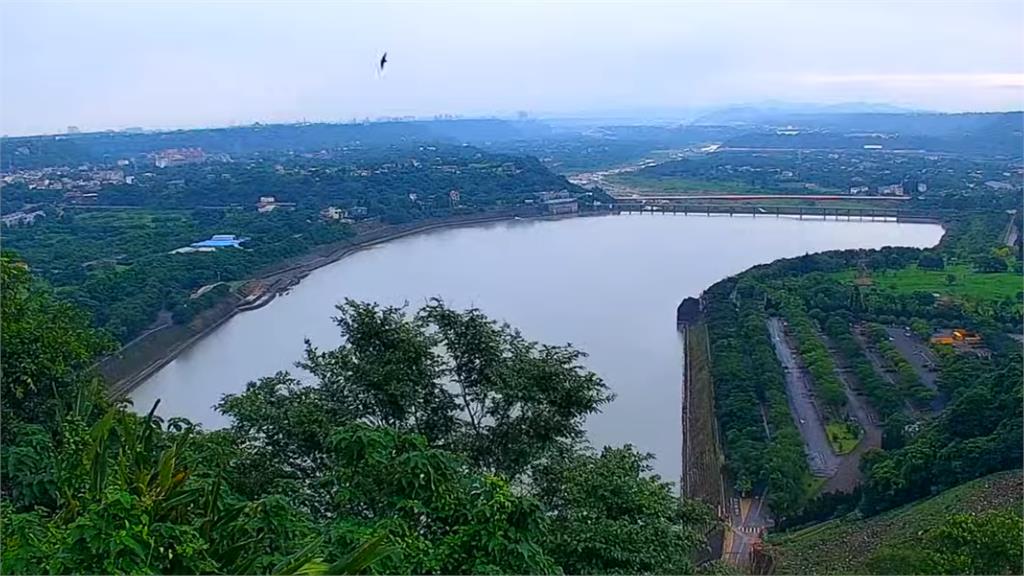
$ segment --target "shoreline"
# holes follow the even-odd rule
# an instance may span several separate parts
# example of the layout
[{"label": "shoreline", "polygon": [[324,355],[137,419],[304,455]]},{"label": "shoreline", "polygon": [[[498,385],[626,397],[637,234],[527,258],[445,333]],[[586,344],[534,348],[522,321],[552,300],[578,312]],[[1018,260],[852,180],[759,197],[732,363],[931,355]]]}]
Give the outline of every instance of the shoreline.
[{"label": "shoreline", "polygon": [[[272,303],[278,296],[286,293],[315,271],[361,251],[402,238],[436,230],[451,229],[489,223],[515,220],[548,221],[629,213],[614,210],[560,215],[540,214],[526,214],[514,211],[495,214],[443,219],[439,221],[426,221],[416,224],[366,232],[362,240],[357,238],[322,255],[308,254],[296,258],[300,263],[287,264],[276,270],[271,269],[248,280],[267,282],[267,288],[254,299],[242,299],[231,304],[228,310],[194,332],[188,332],[187,326],[169,325],[138,338],[97,363],[102,374],[104,364],[108,371],[124,371],[120,377],[103,376],[107,383],[107,395],[113,399],[123,398],[193,345],[200,341],[239,313],[256,310]],[[163,336],[165,332],[176,328],[187,333],[172,335],[159,352],[148,353],[143,350],[147,345],[146,338]],[[936,224],[946,228],[939,219],[915,218],[903,222]],[[824,216],[822,220],[844,221],[839,217]],[[129,366],[136,361],[140,366]]]},{"label": "shoreline", "polygon": [[[143,366],[128,371],[127,375],[107,383],[107,395],[113,399],[124,398],[154,374],[178,357],[182,353],[217,329],[237,314],[259,309],[269,304],[293,288],[312,272],[340,261],[347,257],[364,250],[399,239],[427,232],[503,221],[524,220],[552,221],[572,218],[608,215],[614,212],[601,212],[592,214],[540,215],[525,215],[518,213],[483,215],[475,217],[426,222],[398,230],[383,230],[384,234],[367,233],[368,237],[337,248],[325,255],[304,263],[294,264],[249,280],[263,280],[268,282],[268,289],[254,300],[244,299],[232,305],[230,310],[193,334],[178,338],[160,354],[151,359],[147,358],[141,360]],[[144,339],[175,325],[170,325],[137,338],[97,364],[100,365],[122,361],[144,345]]]}]

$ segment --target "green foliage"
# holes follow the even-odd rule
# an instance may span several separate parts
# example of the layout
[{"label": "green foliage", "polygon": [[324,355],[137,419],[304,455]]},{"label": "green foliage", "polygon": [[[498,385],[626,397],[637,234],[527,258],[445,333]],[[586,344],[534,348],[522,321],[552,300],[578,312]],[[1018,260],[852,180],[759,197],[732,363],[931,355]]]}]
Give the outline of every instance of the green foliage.
[{"label": "green foliage", "polygon": [[532,498],[515,494],[507,481],[498,477],[473,473],[459,457],[447,451],[430,447],[422,436],[409,435],[389,429],[356,423],[336,430],[329,439],[330,474],[327,481],[334,496],[331,510],[341,518],[329,528],[332,542],[357,542],[365,534],[384,533],[392,554],[378,562],[378,569],[388,573],[549,573],[555,567],[537,538],[546,530],[546,519],[540,504]]},{"label": "green foliage", "polygon": [[837,454],[846,454],[852,451],[858,444],[860,437],[861,429],[855,423],[848,421],[837,421],[826,424],[826,432],[830,443]]},{"label": "green foliage", "polygon": [[432,326],[448,354],[444,372],[449,381],[457,385],[456,402],[464,411],[465,418],[460,427],[468,438],[462,443],[470,447],[472,460],[488,469],[514,476],[525,471],[543,455],[583,441],[582,419],[613,399],[603,382],[594,374],[581,368],[581,362],[585,355],[574,348],[541,345],[525,340],[520,333],[507,325],[498,325],[476,309],[456,313],[435,299],[419,316]]},{"label": "green foliage", "polygon": [[[941,275],[952,270],[961,275],[956,287],[980,287],[984,279],[963,264],[972,254],[989,252],[997,238],[991,228],[1005,229],[1005,213],[966,218],[953,224],[936,253],[947,261],[946,272],[921,270],[915,266],[922,254],[919,250],[842,251],[785,259],[762,265],[711,286],[703,295],[712,343],[716,406],[728,467],[740,491],[771,480],[781,489],[768,490],[773,511],[781,517],[799,516],[803,500],[801,490],[806,473],[799,435],[784,420],[791,420],[781,387],[777,403],[764,383],[775,379],[779,364],[773,356],[759,354],[767,339],[763,326],[765,309],[785,315],[816,384],[831,382],[835,368],[818,335],[815,323],[831,340],[883,421],[883,449],[862,455],[862,513],[873,514],[945,490],[982,475],[1018,466],[1023,456],[1021,424],[1024,399],[1020,377],[1023,362],[1018,344],[1004,345],[1002,332],[1020,324],[1019,303],[1004,303],[994,291],[977,291],[978,300],[944,300],[922,291],[892,291],[884,283],[892,279]],[[907,325],[920,334],[929,334],[932,326],[961,326],[980,329],[993,354],[988,359],[941,349],[938,388],[950,400],[945,410],[935,418],[914,422],[906,402],[923,406],[935,396],[893,345],[881,325],[869,327],[866,334],[893,378],[893,383],[875,369],[852,330],[855,323],[867,321]],[[827,400],[833,420],[842,414],[835,385],[818,394]],[[757,412],[750,406],[766,406],[772,436],[769,440]],[[868,271],[877,284],[867,289],[850,281]],[[766,473],[769,465],[784,462],[771,476]],[[781,407],[778,419],[772,407]]]},{"label": "green foliage", "polygon": [[540,467],[533,480],[537,488],[538,497],[545,505],[553,526],[546,546],[559,566],[568,574],[589,574],[602,572],[622,574],[655,573],[691,573],[693,569],[691,552],[702,543],[700,527],[710,528],[714,521],[709,510],[671,497],[669,485],[650,475],[650,455],[641,454],[628,445],[622,448],[606,448],[598,455],[576,453],[549,461]]},{"label": "green foliage", "polygon": [[[34,435],[33,449],[39,450],[32,476],[42,473],[52,482],[47,493],[37,490],[38,479],[11,469],[5,489],[16,497],[6,504],[3,561],[6,572],[158,572],[175,573],[246,572],[266,569],[258,563],[276,555],[296,534],[307,535],[302,518],[278,497],[252,502],[241,501],[224,488],[222,478],[203,466],[193,450],[194,430],[186,422],[172,421],[166,429],[151,414],[143,419],[115,406],[97,420],[88,405],[82,411],[64,416],[54,436],[44,439],[38,429],[23,435]],[[25,451],[19,444],[4,444],[5,455]],[[279,518],[270,526],[258,520],[271,514]]]},{"label": "green foliage", "polygon": [[982,254],[974,257],[972,263],[974,269],[978,272],[989,274],[993,273],[1007,272],[1007,263],[1004,259],[992,254]]},{"label": "green foliage", "polygon": [[918,267],[922,269],[933,270],[943,270],[945,267],[945,262],[941,254],[939,254],[928,252],[924,252],[917,262]]},{"label": "green foliage", "polygon": [[[738,489],[745,492],[760,483],[768,486],[769,504],[778,515],[786,515],[796,511],[804,497],[804,483],[809,474],[801,440],[788,407],[782,370],[769,337],[763,305],[765,295],[750,284],[740,285],[731,279],[715,284],[704,293],[708,329],[712,344],[712,374],[715,385],[715,409],[722,435],[727,464]],[[764,406],[770,432],[766,434],[760,411],[751,407]]]},{"label": "green foliage", "polygon": [[5,252],[0,258],[2,281],[0,300],[3,329],[0,333],[0,371],[2,375],[2,417],[7,428],[18,422],[40,423],[52,420],[58,408],[55,398],[72,398],[80,388],[91,394],[96,384],[87,371],[97,355],[111,350],[111,340],[90,328],[88,317],[75,307],[56,299],[48,288],[34,283],[25,264],[12,255]]},{"label": "green foliage", "polygon": [[[933,320],[937,326],[953,327],[985,320],[997,323],[1007,331],[1019,331],[1022,317],[1022,287],[1020,273],[1010,272],[980,274],[964,263],[948,264],[944,270],[927,270],[915,265],[886,270],[871,270],[872,287],[862,290],[868,318],[885,323],[897,323],[907,326],[914,318]],[[851,269],[833,275],[841,281],[851,283],[859,272]]]},{"label": "green foliage", "polygon": [[940,386],[954,398],[938,418],[919,424],[920,430],[899,449],[875,454],[865,458],[863,464],[865,475],[863,509],[873,513],[931,494],[985,474],[1017,466],[1024,457],[1021,426],[1024,395],[1020,378],[1021,357],[1019,352],[987,360],[949,352],[942,355]]},{"label": "green foliage", "polygon": [[923,543],[916,543],[912,546],[885,548],[874,554],[865,564],[871,574],[1019,574],[1024,568],[1021,543],[1024,539],[1024,520],[1018,511],[989,511],[980,515],[959,514],[951,516],[926,536]]},{"label": "green foliage", "polygon": [[788,323],[788,330],[795,338],[800,358],[811,376],[811,380],[817,397],[822,403],[826,413],[826,419],[833,420],[840,418],[847,405],[847,400],[842,383],[839,379],[833,359],[818,334],[817,330],[802,308],[797,304],[791,304],[782,308]]},{"label": "green foliage", "polygon": [[847,321],[839,317],[832,317],[825,323],[825,330],[829,337],[846,360],[856,378],[859,387],[868,397],[872,406],[883,420],[888,418],[892,415],[900,413],[903,408],[903,401],[898,389],[893,386],[877,373],[860,344],[851,332],[852,328]]},{"label": "green foliage", "polygon": [[854,513],[789,534],[769,537],[769,552],[775,560],[775,572],[779,574],[1021,574],[1021,512],[1024,475],[1019,468],[971,481],[934,496],[870,517]]},{"label": "green foliage", "polygon": [[[610,400],[602,381],[579,365],[580,351],[539,345],[476,311],[457,312],[436,301],[411,317],[402,309],[347,302],[336,319],[345,343],[327,352],[308,346],[304,365],[316,380],[306,385],[284,372],[249,384],[245,393],[225,398],[219,407],[233,419],[230,429],[207,433],[178,418],[164,422],[151,411],[143,417],[104,401],[84,371],[94,335],[74,313],[58,319],[39,317],[57,310],[46,292],[31,284],[24,269],[4,259],[4,361],[19,359],[3,382],[34,400],[5,404],[0,517],[3,573],[422,573],[693,572],[691,558],[712,521],[707,508],[679,499],[670,485],[650,474],[649,458],[627,446],[594,456],[583,442],[583,418]],[[63,329],[63,321],[73,329],[53,336],[40,328]]]},{"label": "green foliage", "polygon": [[876,324],[869,324],[866,331],[869,340],[884,362],[888,371],[894,374],[896,385],[905,399],[919,406],[927,405],[935,396],[935,392],[923,383],[917,373],[910,364],[891,342],[884,327]]},{"label": "green foliage", "polygon": [[[284,142],[271,142],[273,152],[246,157],[161,168],[146,167],[152,158],[139,157],[137,164],[117,168],[132,175],[134,184],[102,185],[97,193],[98,208],[56,197],[38,207],[48,215],[32,226],[5,227],[5,245],[18,251],[36,272],[93,315],[94,321],[124,344],[148,328],[162,311],[170,312],[177,323],[189,323],[197,313],[227,299],[214,294],[195,302],[188,297],[198,289],[215,283],[241,281],[286,266],[286,262],[339,248],[356,235],[356,225],[321,218],[321,210],[330,206],[349,210],[360,219],[359,230],[490,211],[538,210],[529,204],[541,193],[562,190],[589,194],[546,169],[536,158],[484,152],[475,148],[442,144],[423,146],[342,145],[338,142],[316,149],[317,155],[300,156],[280,149]],[[241,249],[224,249],[209,253],[174,254],[170,251],[224,232],[250,238]],[[273,196],[283,206],[268,213],[257,212],[256,204],[261,196]],[[28,195],[24,183],[3,187],[5,206],[8,195],[19,201]],[[159,150],[168,143],[137,137]],[[459,203],[454,206],[449,197],[451,190],[459,191]],[[196,130],[192,135],[200,140],[209,135]],[[287,135],[303,129],[280,128]],[[118,151],[126,143],[107,143]],[[245,145],[228,151],[234,156]],[[246,139],[242,130],[233,134]]]},{"label": "green foliage", "polygon": [[[741,134],[724,148],[709,154],[688,154],[684,157],[644,167],[623,180],[637,186],[651,185],[669,192],[684,192],[698,190],[719,193],[819,193],[846,194],[852,186],[868,186],[868,195],[875,195],[879,187],[902,183],[907,193],[917,195],[915,188],[920,179],[926,179],[931,196],[959,192],[972,182],[971,172],[982,171],[990,178],[1002,179],[1003,163],[979,161],[953,157],[941,159],[942,168],[936,169],[936,161],[922,156],[901,157],[849,149],[853,144],[851,135],[827,134],[817,131],[810,131],[797,135],[780,136],[780,140],[760,141],[763,135],[754,133]],[[740,148],[782,148],[775,151],[730,149],[731,145]]]}]

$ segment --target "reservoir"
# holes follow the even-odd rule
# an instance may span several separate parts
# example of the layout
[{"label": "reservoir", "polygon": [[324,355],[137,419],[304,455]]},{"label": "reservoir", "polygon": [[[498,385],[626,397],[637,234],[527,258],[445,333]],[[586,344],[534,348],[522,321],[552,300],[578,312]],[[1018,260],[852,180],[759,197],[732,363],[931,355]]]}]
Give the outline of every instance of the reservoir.
[{"label": "reservoir", "polygon": [[518,327],[527,338],[549,344],[571,344],[589,354],[584,364],[600,376],[618,398],[587,420],[588,435],[594,447],[630,443],[657,456],[654,471],[677,483],[681,466],[680,414],[682,345],[675,323],[676,307],[684,297],[697,295],[716,281],[760,263],[825,250],[893,246],[929,247],[937,244],[944,230],[938,225],[871,221],[799,220],[795,218],[634,214],[545,221],[516,220],[440,230],[406,237],[361,251],[312,273],[290,292],[257,310],[238,314],[161,369],[131,393],[137,411],[145,411],[160,397],[160,415],[186,417],[209,428],[224,426],[227,420],[212,408],[223,394],[241,392],[247,382],[283,370],[297,371],[292,364],[302,356],[305,337],[321,348],[337,346],[341,340],[331,319],[336,304],[347,298],[418,308],[435,295],[457,308],[476,307],[491,317]]}]

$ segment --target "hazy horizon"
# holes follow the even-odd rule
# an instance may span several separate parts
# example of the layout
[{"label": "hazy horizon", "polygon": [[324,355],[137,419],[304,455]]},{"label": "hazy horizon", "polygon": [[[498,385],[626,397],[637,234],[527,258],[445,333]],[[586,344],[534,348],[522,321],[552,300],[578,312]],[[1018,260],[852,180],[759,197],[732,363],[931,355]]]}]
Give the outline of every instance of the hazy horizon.
[{"label": "hazy horizon", "polygon": [[[5,2],[0,8],[0,134],[62,133],[71,125],[87,131],[133,127],[165,129],[304,121],[334,122],[391,116],[510,116],[521,110],[540,117],[587,117],[642,110],[695,110],[773,101],[830,104],[864,102],[943,112],[1021,110],[1024,97],[1024,3],[1013,1],[951,2],[811,2],[539,3],[174,3],[156,1],[132,4],[111,2]],[[376,65],[384,50],[390,55],[384,75],[377,74]]]}]

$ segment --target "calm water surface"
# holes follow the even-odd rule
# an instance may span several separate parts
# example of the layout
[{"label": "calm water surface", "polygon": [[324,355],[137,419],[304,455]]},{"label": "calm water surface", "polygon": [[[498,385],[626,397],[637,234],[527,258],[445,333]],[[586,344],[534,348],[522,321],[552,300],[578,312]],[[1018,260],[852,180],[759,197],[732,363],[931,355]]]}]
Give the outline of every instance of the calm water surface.
[{"label": "calm water surface", "polygon": [[514,221],[432,232],[401,239],[363,251],[313,273],[292,291],[263,308],[238,315],[174,360],[133,392],[134,404],[143,412],[159,397],[163,416],[184,416],[210,427],[224,426],[227,420],[211,408],[223,394],[243,391],[246,382],[290,368],[302,353],[306,336],[320,347],[336,346],[341,340],[331,320],[335,304],[346,297],[389,304],[420,305],[435,295],[456,307],[478,307],[493,318],[510,322],[529,338],[551,344],[571,343],[589,354],[585,364],[602,377],[618,398],[586,424],[593,445],[631,443],[658,456],[655,469],[667,480],[677,481],[681,464],[680,450],[681,342],[675,326],[675,309],[683,297],[694,296],[716,281],[758,264],[781,258],[834,249],[897,246],[929,247],[939,242],[943,230],[937,225],[713,216],[653,215],[623,215],[550,221]]}]

